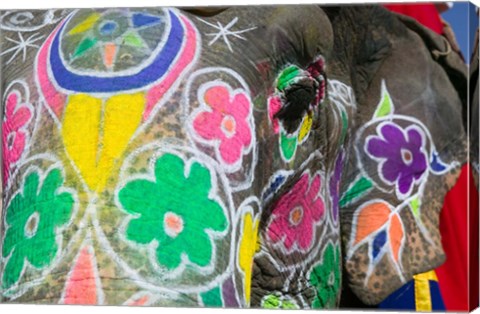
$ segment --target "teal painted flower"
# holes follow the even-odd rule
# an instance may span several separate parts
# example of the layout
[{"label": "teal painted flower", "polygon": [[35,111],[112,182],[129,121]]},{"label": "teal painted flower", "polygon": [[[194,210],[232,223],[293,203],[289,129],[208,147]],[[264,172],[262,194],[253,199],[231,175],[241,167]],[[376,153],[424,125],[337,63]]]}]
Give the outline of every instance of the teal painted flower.
[{"label": "teal painted flower", "polygon": [[261,306],[262,308],[271,309],[299,309],[299,307],[295,302],[295,301],[288,298],[289,297],[284,297],[278,294],[271,294],[264,297],[261,302]]},{"label": "teal painted flower", "polygon": [[314,266],[310,275],[310,284],[316,288],[316,296],[313,301],[312,308],[336,308],[337,302],[337,298],[340,288],[340,266],[340,250],[339,246],[335,246],[330,242],[325,249],[321,263],[316,266]]},{"label": "teal painted flower", "polygon": [[74,199],[71,193],[61,189],[64,179],[59,169],[54,169],[49,171],[43,181],[39,173],[34,170],[25,177],[22,190],[14,196],[7,209],[5,218],[6,224],[5,238],[3,242],[2,255],[7,261],[3,270],[2,283],[3,288],[8,289],[21,279],[27,262],[32,266],[38,269],[45,268],[53,261],[58,252],[58,245],[56,239],[59,227],[64,226],[70,219],[74,206]]},{"label": "teal painted flower", "polygon": [[210,171],[199,163],[193,162],[186,174],[184,160],[172,154],[165,154],[156,161],[154,168],[154,180],[141,179],[130,181],[119,193],[119,201],[124,209],[135,217],[128,224],[126,231],[126,238],[139,244],[147,245],[157,240],[156,256],[158,263],[170,269],[175,269],[180,265],[182,255],[186,255],[191,262],[200,266],[208,266],[212,259],[213,243],[207,231],[223,232],[228,228],[228,222],[223,210],[219,203],[210,197],[212,186]]}]

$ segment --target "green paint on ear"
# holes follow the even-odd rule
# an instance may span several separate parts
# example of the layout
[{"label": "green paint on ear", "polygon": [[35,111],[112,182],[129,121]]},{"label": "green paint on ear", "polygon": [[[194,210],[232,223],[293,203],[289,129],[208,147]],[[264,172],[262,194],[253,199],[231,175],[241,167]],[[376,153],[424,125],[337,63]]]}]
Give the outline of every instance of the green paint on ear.
[{"label": "green paint on ear", "polygon": [[292,65],[283,70],[277,80],[277,89],[281,91],[282,91],[289,85],[293,78],[294,78],[299,75],[300,69],[296,66]]},{"label": "green paint on ear", "polygon": [[382,94],[381,99],[379,104],[378,105],[374,115],[374,118],[378,118],[393,114],[394,108],[391,97],[386,87],[385,81],[382,81],[382,88],[381,86]]},{"label": "green paint on ear", "polygon": [[207,307],[223,307],[223,304],[220,287],[215,287],[214,289],[201,293],[200,294],[203,304]]},{"label": "green paint on ear", "polygon": [[420,208],[420,201],[418,197],[416,197],[410,201],[410,207],[412,210],[412,214],[413,212],[414,216],[418,218],[420,214],[419,210]]},{"label": "green paint on ear", "polygon": [[88,37],[84,39],[83,39],[77,47],[74,53],[73,57],[78,57],[82,55],[87,51],[93,47],[97,42],[97,39],[93,38],[88,38]]},{"label": "green paint on ear", "polygon": [[280,146],[282,154],[285,160],[288,162],[292,160],[295,154],[297,146],[297,135],[289,136],[282,131],[280,137]]},{"label": "green paint on ear", "polygon": [[373,183],[368,179],[364,177],[360,177],[342,196],[339,203],[339,206],[342,207],[350,203],[354,200],[363,196],[373,187]]}]

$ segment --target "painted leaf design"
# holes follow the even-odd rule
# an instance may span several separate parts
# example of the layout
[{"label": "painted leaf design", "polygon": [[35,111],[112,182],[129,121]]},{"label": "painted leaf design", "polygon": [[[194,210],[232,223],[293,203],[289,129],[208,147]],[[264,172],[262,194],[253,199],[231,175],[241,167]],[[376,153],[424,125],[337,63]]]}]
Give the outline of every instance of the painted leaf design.
[{"label": "painted leaf design", "polygon": [[342,196],[339,202],[339,206],[342,207],[353,202],[355,200],[362,197],[367,193],[373,188],[373,184],[372,181],[367,178],[363,177],[361,177],[356,181],[351,185],[351,186]]},{"label": "painted leaf design", "polygon": [[402,245],[404,237],[404,229],[399,216],[396,214],[391,217],[391,220],[389,228],[389,237],[392,255],[393,255],[394,261],[398,263],[399,259],[401,245]]},{"label": "painted leaf design", "polygon": [[420,214],[420,200],[417,196],[411,200],[409,205],[412,211],[413,215],[417,218],[419,218]]},{"label": "painted leaf design", "polygon": [[353,244],[355,245],[362,241],[370,235],[378,230],[387,223],[389,216],[391,212],[390,208],[388,204],[382,201],[377,201],[363,206],[357,211],[356,216],[354,223],[356,226],[356,230],[355,239]]},{"label": "painted leaf design", "polygon": [[394,108],[392,100],[390,95],[386,87],[386,85],[385,81],[382,81],[381,92],[381,99],[374,114],[373,118],[378,118],[386,116],[393,114],[394,110]]},{"label": "painted leaf design", "polygon": [[439,157],[437,152],[433,152],[432,157],[432,159],[430,163],[430,167],[431,171],[435,174],[442,174],[450,169],[450,167],[443,162]]}]

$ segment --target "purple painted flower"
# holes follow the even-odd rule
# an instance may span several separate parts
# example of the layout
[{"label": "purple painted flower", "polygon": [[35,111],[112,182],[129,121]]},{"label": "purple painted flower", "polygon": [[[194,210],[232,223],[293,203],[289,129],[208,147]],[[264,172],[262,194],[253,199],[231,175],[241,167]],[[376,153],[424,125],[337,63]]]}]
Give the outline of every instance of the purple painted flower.
[{"label": "purple painted flower", "polygon": [[427,158],[424,147],[425,143],[425,139],[423,131],[414,124],[404,129],[393,123],[383,123],[377,130],[380,136],[368,136],[367,141],[366,150],[372,157],[380,163],[380,177],[387,183],[396,186],[401,195],[406,195],[410,193],[413,186],[414,182],[420,179],[427,169]]},{"label": "purple painted flower", "polygon": [[343,166],[344,156],[343,150],[340,151],[335,162],[334,170],[333,174],[330,178],[329,183],[329,189],[331,201],[332,213],[333,219],[336,224],[338,220],[339,202],[339,196],[340,182],[342,171]]}]

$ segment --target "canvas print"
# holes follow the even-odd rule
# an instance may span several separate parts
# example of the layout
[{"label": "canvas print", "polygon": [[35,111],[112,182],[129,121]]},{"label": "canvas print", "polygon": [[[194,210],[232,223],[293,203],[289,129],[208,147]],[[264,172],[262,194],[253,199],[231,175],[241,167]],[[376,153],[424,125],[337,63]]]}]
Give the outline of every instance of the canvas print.
[{"label": "canvas print", "polygon": [[[463,52],[450,25],[441,16],[448,3],[413,4],[323,5],[200,7],[154,7],[12,10],[0,12],[0,46],[2,121],[2,200],[0,228],[0,303],[294,309],[376,308],[421,311],[474,309],[478,304],[478,233],[478,51]],[[464,3],[478,19],[474,6]]]}]

